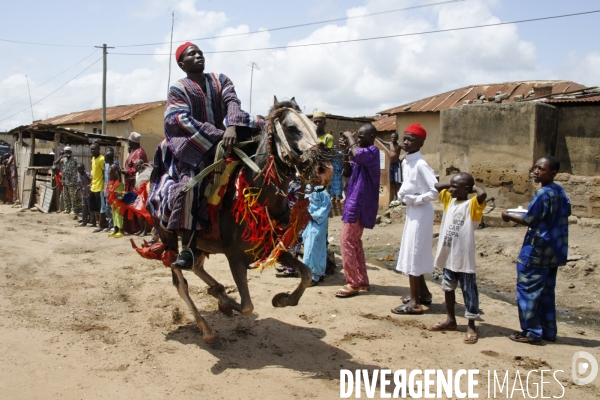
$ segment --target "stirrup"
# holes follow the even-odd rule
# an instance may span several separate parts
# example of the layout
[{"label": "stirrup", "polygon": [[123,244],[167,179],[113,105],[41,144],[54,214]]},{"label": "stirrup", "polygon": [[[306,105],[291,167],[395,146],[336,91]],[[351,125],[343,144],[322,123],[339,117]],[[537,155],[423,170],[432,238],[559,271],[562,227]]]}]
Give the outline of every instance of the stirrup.
[{"label": "stirrup", "polygon": [[[190,249],[182,249],[178,256],[177,260],[172,263],[172,267],[184,270],[192,270],[195,263],[195,257],[193,251]],[[184,257],[188,253],[191,257],[191,262],[188,257]]]}]

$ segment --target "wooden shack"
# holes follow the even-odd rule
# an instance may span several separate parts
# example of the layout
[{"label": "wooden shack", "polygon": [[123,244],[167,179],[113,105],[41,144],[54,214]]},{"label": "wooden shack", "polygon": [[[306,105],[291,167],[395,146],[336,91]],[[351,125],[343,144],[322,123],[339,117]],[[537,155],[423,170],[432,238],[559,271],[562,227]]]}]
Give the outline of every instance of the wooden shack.
[{"label": "wooden shack", "polygon": [[[91,168],[91,155],[89,146],[92,141],[97,141],[101,147],[101,155],[108,146],[115,148],[115,157],[122,165],[127,151],[121,143],[127,139],[110,136],[83,132],[51,125],[36,125],[16,127],[9,132],[15,139],[14,148],[18,174],[18,195],[22,207],[31,208],[36,204],[46,211],[57,210],[58,196],[47,189],[54,189],[54,182],[51,170],[54,161],[58,159],[65,146],[70,146],[74,157],[86,166],[88,172]],[[49,195],[52,200],[47,200]]]}]

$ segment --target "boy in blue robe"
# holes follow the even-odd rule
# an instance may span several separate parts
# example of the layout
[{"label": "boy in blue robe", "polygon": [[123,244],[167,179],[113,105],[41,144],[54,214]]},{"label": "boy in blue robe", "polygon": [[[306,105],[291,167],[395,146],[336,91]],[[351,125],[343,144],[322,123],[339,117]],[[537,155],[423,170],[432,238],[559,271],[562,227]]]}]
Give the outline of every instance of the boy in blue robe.
[{"label": "boy in blue robe", "polygon": [[310,214],[311,219],[304,231],[302,235],[304,246],[304,251],[303,262],[312,269],[312,279],[311,286],[315,286],[326,275],[327,255],[327,232],[328,224],[327,219],[332,206],[331,200],[329,194],[324,186],[316,186],[313,192],[307,196],[310,202],[308,210]]},{"label": "boy in blue robe", "polygon": [[555,342],[557,333],[555,291],[558,267],[566,265],[568,250],[568,218],[571,214],[571,204],[562,187],[553,182],[561,163],[556,157],[548,156],[538,160],[533,169],[533,180],[541,185],[530,204],[527,213],[523,216],[512,215],[505,211],[501,214],[504,221],[511,221],[528,227],[522,248],[517,259],[517,296],[521,331],[508,336],[511,340],[523,343],[538,344],[543,340]]}]

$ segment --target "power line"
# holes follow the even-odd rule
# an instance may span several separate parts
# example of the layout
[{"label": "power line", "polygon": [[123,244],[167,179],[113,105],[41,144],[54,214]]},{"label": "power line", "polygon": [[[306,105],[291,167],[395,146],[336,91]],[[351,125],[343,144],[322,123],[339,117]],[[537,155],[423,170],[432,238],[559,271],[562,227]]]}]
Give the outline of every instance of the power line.
[{"label": "power line", "polygon": [[[475,29],[513,24],[526,23],[547,20],[571,17],[599,13],[600,10],[593,10],[584,12],[545,17],[495,23],[470,26],[466,27],[453,28],[427,31],[383,36],[357,39],[352,39],[327,42],[279,46],[245,49],[214,51],[204,51],[203,54],[210,54],[233,53],[281,49],[307,47],[345,43],[359,42],[392,38],[405,37],[448,32]],[[159,53],[127,53],[113,52],[112,54],[118,55],[149,56],[166,56],[171,54]]]},{"label": "power line", "polygon": [[[189,41],[197,41],[222,38],[249,35],[260,33],[278,31],[298,28],[324,24],[349,20],[354,19],[374,16],[399,12],[409,10],[461,2],[468,1],[466,0],[449,0],[440,2],[414,6],[371,13],[362,15],[345,17],[300,24],[274,28],[265,29],[242,33],[238,33],[221,35],[176,41],[172,43],[182,43]],[[158,42],[154,43],[139,44],[125,45],[117,45],[116,48],[125,47],[136,47],[162,45],[171,43],[172,42]]]},{"label": "power line", "polygon": [[[83,59],[79,61],[70,67],[44,82],[39,85],[38,85],[31,89],[32,91],[42,86],[56,78],[69,70],[73,68],[90,57],[96,53],[96,51],[95,51]],[[3,105],[8,103],[28,93],[26,92],[23,93],[3,103],[0,103],[0,105]]]},{"label": "power line", "polygon": [[46,43],[34,42],[22,41],[6,39],[0,39],[0,42],[4,42],[20,44],[35,45],[47,46],[56,47],[76,47],[81,48],[88,47],[92,47],[94,46],[84,45],[78,45],[62,44]]},{"label": "power line", "polygon": [[[454,3],[463,2],[469,0],[447,0],[440,2],[421,5],[372,13],[356,16],[345,17],[288,26],[273,28],[242,33],[231,34],[177,41],[173,43],[181,43],[192,40],[197,41],[236,36],[248,35],[266,32],[284,30],[317,25],[348,20],[398,12],[407,10],[423,8]],[[0,38],[0,42],[4,42],[21,44],[59,47],[94,47],[91,45],[81,45],[61,44],[23,41]],[[114,46],[117,47],[131,47],[152,46],[157,45],[168,44],[171,42],[156,42],[158,43],[137,44]]]},{"label": "power line", "polygon": [[[95,61],[75,76],[65,83],[50,93],[48,95],[32,104],[31,107],[37,104],[58,91],[90,68],[103,58],[102,56]],[[8,119],[30,108],[30,107],[28,107],[18,112],[0,120],[1,121],[7,120]]]}]

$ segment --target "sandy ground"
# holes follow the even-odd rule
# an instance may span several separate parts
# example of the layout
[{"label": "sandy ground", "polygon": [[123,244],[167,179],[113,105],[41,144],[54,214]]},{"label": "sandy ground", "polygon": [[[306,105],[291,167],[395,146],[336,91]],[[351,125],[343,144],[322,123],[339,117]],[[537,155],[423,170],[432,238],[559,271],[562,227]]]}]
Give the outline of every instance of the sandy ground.
[{"label": "sandy ground", "polygon": [[[598,313],[598,273],[595,268],[599,234],[591,228],[572,227],[572,242],[576,262],[560,271],[557,304],[570,312],[561,313],[558,342],[537,346],[513,343],[505,337],[519,327],[516,307],[501,297],[514,298],[514,261],[524,232],[522,228],[493,228],[477,231],[479,280],[482,286],[481,300],[480,340],[476,345],[464,346],[465,319],[459,316],[459,332],[433,333],[423,328],[444,319],[443,294],[436,281],[430,284],[435,303],[421,316],[395,316],[389,312],[408,291],[408,279],[389,270],[389,265],[374,259],[394,253],[400,242],[402,224],[392,224],[364,232],[373,262],[368,268],[373,290],[350,299],[336,299],[332,294],[345,281],[340,270],[316,287],[308,289],[297,307],[277,309],[270,305],[274,294],[293,290],[298,280],[276,278],[273,271],[249,271],[249,283],[255,307],[253,315],[228,317],[218,313],[215,299],[206,294],[204,283],[188,272],[192,298],[222,339],[215,345],[204,344],[188,310],[171,284],[171,272],[156,261],[143,260],[131,248],[128,241],[91,233],[91,228],[74,228],[75,223],[69,216],[17,210],[4,205],[0,207],[0,394],[5,399],[60,398],[71,399],[254,398],[340,398],[340,369],[454,369],[480,369],[478,391],[481,399],[487,397],[488,371],[508,372],[512,389],[517,371],[522,375],[533,369],[564,370],[555,374],[565,389],[564,399],[595,399],[600,397],[599,378],[587,386],[574,385],[571,375],[572,354],[583,349],[600,359],[600,331],[593,322]],[[225,258],[216,254],[207,263],[207,270],[236,295]],[[546,372],[544,396],[562,395],[561,386]],[[335,244],[339,239],[340,220],[333,219],[329,230]],[[531,373],[530,390],[532,398],[541,374]],[[524,398],[519,390],[512,398]]]}]

